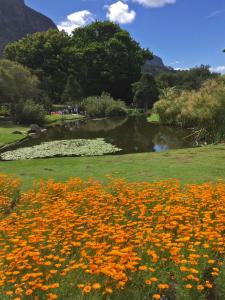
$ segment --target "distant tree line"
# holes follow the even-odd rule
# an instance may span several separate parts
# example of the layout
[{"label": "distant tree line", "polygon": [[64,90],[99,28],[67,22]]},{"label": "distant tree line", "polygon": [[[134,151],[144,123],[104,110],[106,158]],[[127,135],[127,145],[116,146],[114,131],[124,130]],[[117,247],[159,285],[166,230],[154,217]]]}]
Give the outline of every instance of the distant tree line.
[{"label": "distant tree line", "polygon": [[175,87],[180,90],[197,90],[202,86],[203,82],[209,79],[213,79],[218,77],[220,75],[216,73],[212,73],[210,70],[210,66],[208,65],[201,65],[196,67],[195,67],[188,70],[171,70],[167,72],[166,71],[162,72],[156,76],[156,80],[159,88],[163,89],[168,88]]}]

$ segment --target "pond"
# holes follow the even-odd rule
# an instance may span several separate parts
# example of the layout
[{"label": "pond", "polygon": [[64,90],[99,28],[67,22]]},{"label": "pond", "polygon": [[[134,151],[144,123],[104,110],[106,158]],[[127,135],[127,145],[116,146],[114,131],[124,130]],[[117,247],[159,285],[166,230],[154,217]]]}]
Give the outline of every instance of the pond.
[{"label": "pond", "polygon": [[161,126],[157,124],[153,124],[148,122],[145,116],[139,117],[112,118],[100,119],[86,119],[67,122],[48,128],[48,130],[36,138],[31,138],[23,142],[18,146],[11,147],[11,150],[38,145],[46,142],[63,140],[86,139],[92,140],[100,138],[104,139],[106,143],[113,145],[122,150],[115,153],[122,154],[148,152],[158,152],[170,149],[180,149],[194,146],[192,142],[185,138],[191,133],[190,130],[175,127],[165,126]]}]

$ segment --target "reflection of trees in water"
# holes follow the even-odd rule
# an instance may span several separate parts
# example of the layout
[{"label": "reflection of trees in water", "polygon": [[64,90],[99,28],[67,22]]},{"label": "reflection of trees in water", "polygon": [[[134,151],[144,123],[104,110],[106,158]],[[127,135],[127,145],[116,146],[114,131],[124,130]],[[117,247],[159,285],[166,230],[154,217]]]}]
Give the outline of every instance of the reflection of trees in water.
[{"label": "reflection of trees in water", "polygon": [[124,153],[137,152],[145,152],[152,151],[153,147],[152,138],[156,130],[152,125],[147,122],[146,118],[142,117],[129,117],[123,125],[118,128],[118,130],[113,130],[107,138],[107,141],[114,143],[119,147],[122,148]]},{"label": "reflection of trees in water", "polygon": [[159,129],[153,139],[154,146],[154,150],[156,151],[160,151],[168,149],[184,148],[185,147],[192,146],[192,144],[187,142],[184,138],[184,137],[188,135],[188,131],[180,128],[175,127],[171,127],[159,126]]},{"label": "reflection of trees in water", "polygon": [[148,123],[145,117],[128,117],[126,118],[112,118],[96,120],[81,120],[70,122],[66,122],[48,129],[48,130],[40,139],[27,141],[22,146],[30,146],[38,144],[42,142],[64,139],[86,139],[103,138],[108,142],[124,150],[121,153],[149,152],[154,151],[158,151],[173,148],[182,148],[188,146],[186,141],[182,138],[190,134],[185,130],[174,127],[169,127],[159,126]]},{"label": "reflection of trees in water", "polygon": [[126,117],[117,117],[119,118],[114,118],[96,119],[84,120],[84,122],[78,124],[82,125],[78,128],[83,131],[93,132],[106,131],[106,132],[112,130],[116,129],[116,128],[121,126],[126,122],[128,118]]}]

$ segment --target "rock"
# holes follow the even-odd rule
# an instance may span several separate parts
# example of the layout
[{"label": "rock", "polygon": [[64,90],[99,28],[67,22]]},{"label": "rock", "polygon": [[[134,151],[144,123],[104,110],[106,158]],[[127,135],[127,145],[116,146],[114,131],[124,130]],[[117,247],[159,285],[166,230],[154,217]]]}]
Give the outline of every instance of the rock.
[{"label": "rock", "polygon": [[4,48],[9,42],[16,41],[26,36],[27,34],[31,34],[37,32],[46,31],[51,28],[57,28],[55,24],[49,18],[34,10],[25,5],[24,0],[0,0],[0,56],[2,53]]},{"label": "rock", "polygon": [[28,132],[28,137],[33,138],[39,138],[40,136],[40,134],[39,133],[31,132],[29,134]]},{"label": "rock", "polygon": [[40,129],[39,125],[35,124],[31,124],[30,127],[29,131],[27,132],[30,133],[37,133],[35,134],[39,133],[37,134],[41,133],[41,127]]}]

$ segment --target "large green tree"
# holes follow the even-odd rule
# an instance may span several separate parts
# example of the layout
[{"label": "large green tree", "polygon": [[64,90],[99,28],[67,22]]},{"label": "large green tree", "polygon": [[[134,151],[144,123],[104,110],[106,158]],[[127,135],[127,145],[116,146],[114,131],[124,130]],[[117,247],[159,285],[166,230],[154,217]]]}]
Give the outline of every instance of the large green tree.
[{"label": "large green tree", "polygon": [[20,101],[23,101],[29,99],[37,100],[41,100],[42,94],[39,88],[39,82],[37,77],[31,73],[31,72],[28,68],[23,66],[20,64],[8,60],[2,59],[0,62],[0,103],[7,104],[13,106]]},{"label": "large green tree", "polygon": [[139,108],[146,110],[153,107],[153,104],[158,100],[159,94],[156,82],[153,76],[149,74],[143,74],[141,77],[140,81],[133,84],[133,89],[134,97],[133,102],[136,107]]},{"label": "large green tree", "polygon": [[70,75],[67,80],[67,82],[64,90],[62,96],[62,101],[66,103],[67,102],[74,103],[72,104],[78,103],[81,101],[83,94],[82,88],[81,87],[79,83],[76,78],[72,75]]},{"label": "large green tree", "polygon": [[119,98],[131,102],[132,91],[131,84],[139,79],[141,75],[141,67],[146,59],[150,59],[152,55],[148,50],[142,49],[138,43],[132,39],[129,33],[113,23],[106,21],[104,22],[95,22],[88,26],[76,29],[70,37],[64,32],[60,32],[56,30],[50,30],[47,32],[33,34],[17,42],[8,45],[5,50],[5,55],[8,59],[17,61],[33,69],[39,77],[44,88],[53,101],[60,101],[69,76],[73,75],[78,81],[84,92],[84,96],[99,95],[104,91],[109,93],[115,98]]},{"label": "large green tree", "polygon": [[28,36],[16,42],[9,44],[5,49],[5,58],[18,62],[28,67],[33,70],[40,80],[42,88],[47,92],[52,101],[59,101],[67,81],[67,74],[69,67],[71,64],[70,59],[70,55],[67,51],[71,43],[70,38],[67,34],[51,28],[48,32],[39,32]]}]

